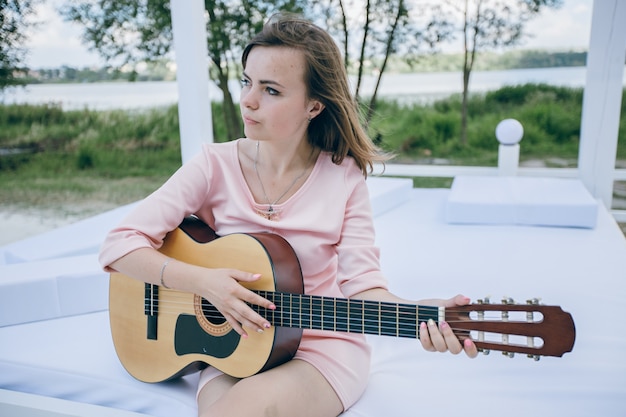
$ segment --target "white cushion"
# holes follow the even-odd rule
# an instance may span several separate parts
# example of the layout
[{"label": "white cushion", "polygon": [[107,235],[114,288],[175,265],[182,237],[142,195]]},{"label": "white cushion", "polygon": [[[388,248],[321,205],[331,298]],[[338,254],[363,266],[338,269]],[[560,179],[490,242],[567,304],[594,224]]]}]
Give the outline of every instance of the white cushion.
[{"label": "white cushion", "polygon": [[509,224],[591,228],[595,228],[598,212],[598,203],[585,188],[581,181],[574,179],[569,179],[534,177],[512,177],[456,176],[446,203],[446,219],[447,223],[470,224]]}]

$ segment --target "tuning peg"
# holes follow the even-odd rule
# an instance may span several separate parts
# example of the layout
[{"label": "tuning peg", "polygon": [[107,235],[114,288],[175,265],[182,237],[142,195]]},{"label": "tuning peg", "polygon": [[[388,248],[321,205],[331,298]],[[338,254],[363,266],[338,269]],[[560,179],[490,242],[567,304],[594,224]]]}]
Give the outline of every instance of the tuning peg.
[{"label": "tuning peg", "polygon": [[490,351],[489,349],[478,348],[478,352],[483,353],[483,355],[489,355]]},{"label": "tuning peg", "polygon": [[477,302],[479,304],[490,304],[490,296],[487,296],[483,299],[478,299]]},{"label": "tuning peg", "polygon": [[516,355],[515,354],[514,352],[504,352],[503,350],[502,354],[505,356],[510,357],[508,358],[512,358]]},{"label": "tuning peg", "polygon": [[515,302],[513,298],[504,296],[502,299],[502,304],[514,304]]},{"label": "tuning peg", "polygon": [[539,356],[541,355],[538,355],[528,354],[527,357],[534,360],[535,361],[539,361],[541,357]]},{"label": "tuning peg", "polygon": [[539,304],[541,299],[539,298],[534,298],[527,300],[527,304],[532,305],[537,305]]}]

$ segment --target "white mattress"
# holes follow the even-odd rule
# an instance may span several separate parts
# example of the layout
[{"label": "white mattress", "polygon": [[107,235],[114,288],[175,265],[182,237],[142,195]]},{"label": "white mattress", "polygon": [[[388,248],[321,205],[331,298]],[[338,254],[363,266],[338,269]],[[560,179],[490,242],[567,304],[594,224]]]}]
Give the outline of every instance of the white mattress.
[{"label": "white mattress", "polygon": [[[350,417],[434,415],[506,416],[623,416],[626,408],[626,340],[619,317],[626,304],[626,241],[608,212],[600,206],[596,227],[592,229],[519,226],[455,225],[445,223],[445,206],[448,190],[404,190],[404,197],[377,212],[376,224],[384,269],[389,277],[392,290],[408,298],[447,297],[461,292],[475,299],[490,295],[496,300],[505,295],[520,300],[540,296],[545,304],[558,304],[573,314],[578,336],[574,350],[561,358],[542,358],[538,363],[523,357],[507,358],[495,353],[472,360],[464,357],[423,352],[417,340],[369,337],[374,352],[368,388],[361,400],[343,415]],[[56,312],[46,319],[0,327],[0,389],[30,393],[157,416],[195,416],[195,375],[169,383],[147,384],[136,381],[126,373],[117,360],[110,337],[107,313],[100,305],[107,294],[96,294],[96,307],[68,313]],[[75,302],[85,305],[90,293],[83,282],[81,295],[74,293]],[[10,301],[14,307],[21,306],[29,300],[15,298]],[[96,278],[93,285],[101,293],[101,278]],[[6,264],[0,271],[14,270],[15,265]],[[81,256],[73,249],[67,257]],[[0,295],[4,278],[0,274]]]}]

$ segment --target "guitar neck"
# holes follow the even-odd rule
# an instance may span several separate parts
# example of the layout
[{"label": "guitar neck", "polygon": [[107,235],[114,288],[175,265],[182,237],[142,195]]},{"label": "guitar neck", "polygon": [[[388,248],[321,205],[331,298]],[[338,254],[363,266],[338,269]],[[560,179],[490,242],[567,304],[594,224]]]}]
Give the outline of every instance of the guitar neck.
[{"label": "guitar neck", "polygon": [[256,306],[252,306],[258,313],[276,326],[377,335],[411,338],[419,338],[419,323],[427,321],[431,319],[438,322],[443,320],[444,309],[440,307],[422,306],[363,300],[358,300],[279,292],[255,291],[260,295],[275,304],[277,309],[271,310]]}]

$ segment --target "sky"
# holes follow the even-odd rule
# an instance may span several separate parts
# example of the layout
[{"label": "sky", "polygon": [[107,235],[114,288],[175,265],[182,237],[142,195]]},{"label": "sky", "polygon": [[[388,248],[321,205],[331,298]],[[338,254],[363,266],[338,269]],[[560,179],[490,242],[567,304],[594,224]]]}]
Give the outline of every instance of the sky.
[{"label": "sky", "polygon": [[[64,65],[81,68],[92,66],[102,66],[106,63],[94,52],[89,51],[81,42],[81,27],[75,24],[64,22],[59,16],[55,9],[64,0],[47,0],[38,8],[38,18],[41,22],[40,27],[32,34],[26,47],[29,51],[26,63],[30,68],[56,68]],[[528,24],[526,28],[531,37],[526,39],[519,48],[525,49],[578,50],[586,50],[588,45],[591,22],[591,17],[593,0],[564,0],[563,6],[556,10],[547,10]],[[458,40],[454,43],[441,48],[447,52],[456,52],[462,49]]]}]

